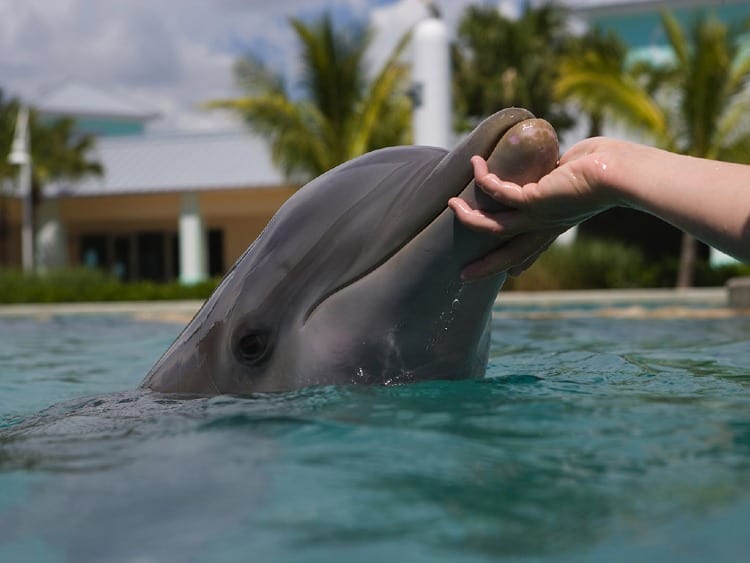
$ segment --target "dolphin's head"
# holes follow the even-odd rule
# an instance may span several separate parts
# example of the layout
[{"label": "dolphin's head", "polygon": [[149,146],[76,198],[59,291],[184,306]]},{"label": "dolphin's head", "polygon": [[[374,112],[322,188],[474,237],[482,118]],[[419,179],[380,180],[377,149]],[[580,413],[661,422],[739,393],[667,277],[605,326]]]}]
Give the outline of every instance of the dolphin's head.
[{"label": "dolphin's head", "polygon": [[447,208],[448,198],[458,195],[482,204],[482,194],[475,192],[470,157],[477,153],[487,158],[491,169],[507,179],[523,182],[536,180],[554,167],[559,152],[553,128],[524,110],[508,108],[486,119],[453,151],[416,146],[382,149],[347,162],[308,183],[283,205],[259,237],[240,258],[205,304],[147,376],[141,386],[163,392],[207,394],[286,390],[310,385],[403,382],[421,379],[481,376],[486,366],[491,308],[505,274],[465,284],[459,276],[463,266],[489,252],[498,242],[462,227]]}]

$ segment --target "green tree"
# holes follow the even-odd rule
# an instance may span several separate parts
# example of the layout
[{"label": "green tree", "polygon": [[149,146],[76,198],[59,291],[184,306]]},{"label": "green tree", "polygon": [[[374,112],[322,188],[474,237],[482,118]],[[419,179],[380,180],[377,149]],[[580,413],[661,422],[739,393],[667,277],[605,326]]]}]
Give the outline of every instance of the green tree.
[{"label": "green tree", "polygon": [[[29,116],[28,126],[31,143],[32,173],[32,200],[35,206],[40,202],[43,195],[43,186],[49,182],[62,179],[77,179],[89,174],[102,174],[102,167],[91,155],[95,139],[90,135],[80,135],[75,130],[75,122],[71,119],[60,119],[49,122],[43,121],[32,107]],[[11,186],[18,174],[18,167],[8,162],[8,160],[20,107],[18,98],[8,98],[0,88],[0,186]],[[4,198],[9,196],[8,190],[0,190],[0,235],[2,239],[3,255],[7,229]]]},{"label": "green tree", "polygon": [[[750,162],[750,91],[746,85],[750,75],[750,44],[741,41],[739,28],[731,30],[712,15],[702,15],[689,31],[682,27],[674,16],[665,12],[662,16],[662,25],[672,53],[671,60],[659,63],[644,61],[628,64],[623,60],[618,62],[592,49],[584,55],[567,59],[562,65],[555,92],[562,98],[575,101],[584,108],[595,108],[647,134],[655,144],[665,149],[698,157],[746,163]],[[677,287],[692,286],[696,259],[696,243],[692,236],[683,234]]]},{"label": "green tree", "polygon": [[513,106],[523,107],[546,119],[560,132],[570,127],[575,122],[564,106],[558,103],[553,94],[553,86],[559,74],[559,65],[562,55],[569,50],[572,37],[568,30],[564,12],[551,4],[536,8],[527,7],[518,20],[512,20],[502,15],[494,6],[468,6],[460,21],[452,54],[453,63],[454,97],[458,130],[471,129],[481,119],[502,108]]},{"label": "green tree", "polygon": [[301,47],[302,77],[299,96],[294,96],[280,75],[255,56],[244,57],[235,64],[236,79],[246,93],[242,98],[208,102],[208,107],[230,109],[240,114],[251,128],[270,139],[273,159],[286,173],[314,177],[345,161],[369,151],[386,146],[409,143],[411,139],[411,104],[407,94],[407,68],[398,60],[410,36],[403,37],[373,80],[368,80],[365,58],[366,51],[372,39],[369,28],[356,25],[337,30],[329,13],[309,24],[293,18],[289,20]]},{"label": "green tree", "polygon": [[[627,56],[627,47],[619,37],[612,33],[605,34],[597,28],[592,28],[582,35],[572,39],[570,47],[562,59],[567,69],[568,61],[587,60],[595,72],[599,72],[602,76],[611,74],[618,75],[621,71]],[[602,99],[579,99],[578,109],[589,118],[588,137],[601,136],[605,119],[605,105]],[[562,102],[570,100],[560,96]]]},{"label": "green tree", "polygon": [[[51,181],[61,179],[75,179],[90,174],[102,174],[101,165],[93,159],[91,152],[94,145],[94,138],[90,135],[83,135],[76,133],[74,120],[69,118],[59,119],[49,122],[43,121],[32,107],[29,117],[29,134],[31,139],[32,173],[32,182],[35,190],[40,191],[43,185]],[[0,181],[14,180],[18,172],[17,167],[9,163],[7,157],[9,153],[14,135],[20,104],[17,98],[7,98],[0,89],[0,156]]]}]

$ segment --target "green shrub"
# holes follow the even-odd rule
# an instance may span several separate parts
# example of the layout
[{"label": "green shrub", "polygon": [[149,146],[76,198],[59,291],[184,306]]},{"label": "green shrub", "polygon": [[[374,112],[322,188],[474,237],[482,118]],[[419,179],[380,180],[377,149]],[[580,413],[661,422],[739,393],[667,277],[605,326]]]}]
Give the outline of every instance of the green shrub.
[{"label": "green shrub", "polygon": [[538,290],[591,289],[651,287],[659,284],[659,269],[652,264],[648,264],[639,249],[616,242],[601,240],[580,238],[570,245],[554,245],[530,268],[519,277],[510,279],[508,287],[512,289],[531,291]]},{"label": "green shrub", "polygon": [[[677,276],[678,257],[649,262],[639,249],[612,240],[579,238],[570,246],[553,245],[533,266],[517,278],[510,278],[506,285],[508,289],[531,291],[539,290],[643,288],[652,287],[673,287]],[[713,268],[704,260],[699,260],[696,265],[695,286],[722,286],[732,276],[750,275],[750,265],[736,264]]]},{"label": "green shrub", "polygon": [[697,266],[696,270],[695,281],[695,286],[720,286],[725,284],[727,280],[733,277],[750,276],[750,264],[727,264],[713,268],[704,262],[700,262]]},{"label": "green shrub", "polygon": [[178,299],[204,299],[214,290],[218,280],[211,280],[193,285],[182,285],[176,282],[160,283],[145,281],[127,283],[98,270],[85,268],[52,271],[45,274],[27,274],[14,270],[0,270],[0,303],[40,303],[63,302],[104,301],[128,301]]}]

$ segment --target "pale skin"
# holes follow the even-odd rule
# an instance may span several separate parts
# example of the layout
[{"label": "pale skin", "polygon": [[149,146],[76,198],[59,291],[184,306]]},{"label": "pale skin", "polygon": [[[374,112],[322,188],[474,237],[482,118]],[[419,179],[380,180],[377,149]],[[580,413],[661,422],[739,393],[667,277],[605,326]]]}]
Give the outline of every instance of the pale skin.
[{"label": "pale skin", "polygon": [[469,228],[498,237],[499,248],[467,266],[461,274],[465,280],[478,279],[505,270],[516,276],[530,266],[560,233],[596,214],[616,206],[629,207],[650,213],[746,263],[750,262],[750,166],[689,157],[625,141],[598,137],[582,140],[564,154],[557,168],[537,182],[521,186],[501,179],[488,171],[486,162],[479,156],[472,157],[475,181],[488,195],[509,209],[493,213],[475,209],[461,198],[452,198],[448,204],[461,222]]}]

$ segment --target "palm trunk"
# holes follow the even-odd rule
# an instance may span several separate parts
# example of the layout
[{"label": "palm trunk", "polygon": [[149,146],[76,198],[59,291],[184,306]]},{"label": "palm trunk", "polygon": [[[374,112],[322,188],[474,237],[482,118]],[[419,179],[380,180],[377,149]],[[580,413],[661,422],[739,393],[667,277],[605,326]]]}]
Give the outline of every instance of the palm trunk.
[{"label": "palm trunk", "polygon": [[603,114],[598,112],[593,112],[589,114],[589,126],[588,137],[597,137],[602,135],[603,123]]},{"label": "palm trunk", "polygon": [[6,198],[4,194],[0,194],[0,268],[7,267],[8,265],[8,253],[7,249],[9,232],[8,217],[6,209]]},{"label": "palm trunk", "polygon": [[685,288],[693,286],[696,260],[696,242],[695,238],[687,233],[683,233],[682,238],[681,248],[678,273],[676,285],[677,288]]}]

